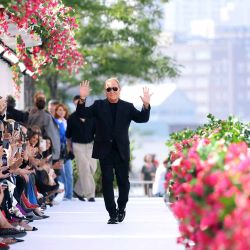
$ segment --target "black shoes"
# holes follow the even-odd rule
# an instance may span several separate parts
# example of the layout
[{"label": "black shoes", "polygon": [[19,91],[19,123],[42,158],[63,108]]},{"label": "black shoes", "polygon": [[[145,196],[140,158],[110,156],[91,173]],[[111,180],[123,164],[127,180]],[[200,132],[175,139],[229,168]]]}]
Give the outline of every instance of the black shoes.
[{"label": "black shoes", "polygon": [[126,215],[126,211],[124,210],[117,210],[117,216],[118,222],[122,222],[124,219]]},{"label": "black shoes", "polygon": [[27,233],[26,234],[25,230],[20,230],[13,228],[0,228],[0,236],[3,237],[15,236],[16,237],[24,237]]},{"label": "black shoes", "polygon": [[110,218],[107,223],[108,224],[118,224],[118,222],[117,217],[110,217]]},{"label": "black shoes", "polygon": [[90,202],[95,202],[95,198],[92,197],[87,200]]},{"label": "black shoes", "polygon": [[77,198],[81,201],[85,201],[84,197],[79,196],[74,190],[73,195],[73,197]]},{"label": "black shoes", "polygon": [[126,213],[125,209],[121,210],[118,209],[116,212],[116,215],[115,216],[111,216],[110,219],[109,219],[107,224],[118,224],[118,223],[123,221],[126,215]]}]

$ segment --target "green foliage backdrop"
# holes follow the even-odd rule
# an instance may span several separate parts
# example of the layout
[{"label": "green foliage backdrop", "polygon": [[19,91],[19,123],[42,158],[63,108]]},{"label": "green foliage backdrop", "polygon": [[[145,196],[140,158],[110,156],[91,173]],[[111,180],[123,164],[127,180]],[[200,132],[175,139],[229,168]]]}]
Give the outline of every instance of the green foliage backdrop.
[{"label": "green foliage backdrop", "polygon": [[[177,75],[177,67],[172,59],[157,52],[157,46],[161,29],[160,23],[162,15],[162,7],[157,0],[140,0],[130,1],[118,0],[114,1],[82,0],[63,0],[64,4],[75,8],[75,16],[79,23],[80,28],[77,37],[80,49],[85,59],[85,64],[78,74],[71,76],[63,72],[56,71],[53,66],[48,67],[44,72],[37,87],[46,89],[48,97],[62,99],[66,98],[66,92],[72,86],[77,85],[84,79],[88,79],[91,83],[93,93],[100,93],[105,79],[114,76],[125,79],[124,82],[129,83],[134,83],[141,79],[154,83],[158,80],[167,76],[174,77]],[[59,91],[59,84],[63,85],[62,91]]]}]

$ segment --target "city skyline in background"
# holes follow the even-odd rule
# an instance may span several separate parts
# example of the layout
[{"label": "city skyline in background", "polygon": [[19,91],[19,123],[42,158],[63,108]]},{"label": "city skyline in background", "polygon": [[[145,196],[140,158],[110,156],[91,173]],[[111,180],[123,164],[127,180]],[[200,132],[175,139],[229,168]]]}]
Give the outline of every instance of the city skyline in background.
[{"label": "city skyline in background", "polygon": [[163,5],[164,13],[164,18],[162,23],[162,27],[163,31],[193,35],[202,35],[206,37],[211,37],[211,32],[205,33],[208,29],[211,29],[220,26],[236,27],[249,26],[250,18],[249,13],[250,9],[249,0],[192,0],[188,1],[184,0],[170,0],[169,2]]},{"label": "city skyline in background", "polygon": [[249,39],[250,35],[250,17],[248,14],[250,10],[250,5],[248,1],[230,0],[206,0],[202,1],[196,0],[187,1],[181,0],[174,0],[164,5],[165,15],[163,25],[163,33],[167,33],[170,38],[171,44],[167,45],[161,45],[160,49],[162,53],[166,54],[173,58],[180,66],[180,77],[172,81],[166,78],[163,82],[170,82],[176,84],[176,89],[183,92],[186,96],[196,107],[194,119],[196,123],[203,123],[206,119],[207,113],[212,113],[216,116],[223,119],[232,114],[245,121],[247,120],[250,113],[247,108],[250,98],[250,43]]},{"label": "city skyline in background", "polygon": [[[249,107],[250,103],[250,17],[250,3],[246,0],[189,0],[173,0],[163,5],[165,15],[161,25],[163,33],[159,42],[159,51],[173,58],[179,66],[180,76],[173,80],[167,78],[158,82],[165,87],[165,98],[161,96],[160,102],[152,107],[150,122],[144,125],[133,124],[132,128],[138,135],[134,138],[138,145],[136,154],[140,159],[143,153],[157,153],[161,162],[167,154],[167,148],[163,145],[170,133],[186,128],[194,128],[208,121],[206,116],[210,113],[221,119],[225,119],[230,115],[234,115],[243,121],[248,121],[250,113]],[[134,159],[135,166],[139,164],[139,160]],[[174,90],[169,95],[169,90],[174,86]]]}]

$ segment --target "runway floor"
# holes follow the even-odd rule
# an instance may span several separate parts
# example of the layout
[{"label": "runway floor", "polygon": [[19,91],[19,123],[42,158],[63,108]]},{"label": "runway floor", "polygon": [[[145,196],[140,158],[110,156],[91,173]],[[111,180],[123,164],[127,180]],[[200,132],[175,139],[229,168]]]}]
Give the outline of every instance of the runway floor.
[{"label": "runway floor", "polygon": [[127,208],[127,215],[123,223],[115,225],[107,225],[108,215],[104,206],[104,202],[102,198],[97,198],[95,203],[76,201],[61,201],[60,204],[47,209],[46,213],[51,218],[32,222],[31,225],[38,227],[38,231],[32,232],[28,232],[24,242],[12,245],[10,249],[17,250],[82,250],[86,249],[91,250],[134,250],[140,249],[147,250],[151,249],[158,250],[182,250],[185,248],[176,244],[176,238],[178,235],[178,227],[177,222],[165,204],[162,198],[130,198]]}]

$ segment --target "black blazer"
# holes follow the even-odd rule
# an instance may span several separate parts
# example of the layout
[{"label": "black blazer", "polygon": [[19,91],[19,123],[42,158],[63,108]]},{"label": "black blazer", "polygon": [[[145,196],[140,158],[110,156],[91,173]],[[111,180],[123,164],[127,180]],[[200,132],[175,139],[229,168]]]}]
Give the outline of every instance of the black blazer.
[{"label": "black blazer", "polygon": [[129,128],[131,121],[134,121],[138,123],[143,123],[149,121],[150,110],[150,106],[148,109],[142,108],[141,112],[135,108],[133,104],[122,100],[118,101],[117,109],[116,118],[114,126],[113,125],[112,116],[109,103],[107,99],[103,100],[98,100],[94,102],[94,104],[89,107],[85,107],[85,103],[77,105],[76,112],[78,116],[82,118],[95,117],[96,119],[96,131],[94,142],[92,157],[98,159],[102,159],[107,156],[111,149],[113,140],[115,140],[120,154],[123,160],[129,160],[130,158],[129,138],[128,134]]}]

